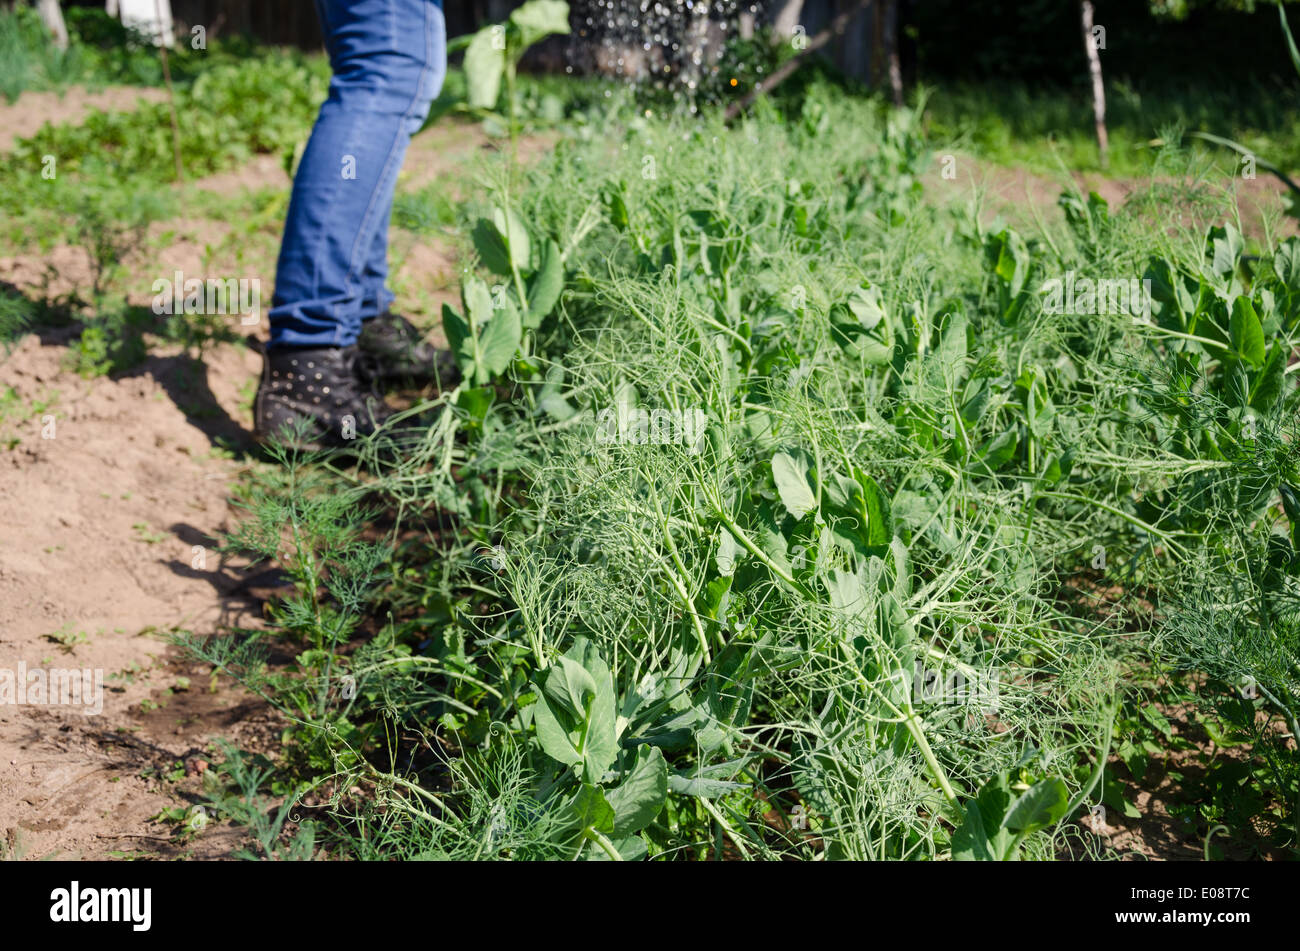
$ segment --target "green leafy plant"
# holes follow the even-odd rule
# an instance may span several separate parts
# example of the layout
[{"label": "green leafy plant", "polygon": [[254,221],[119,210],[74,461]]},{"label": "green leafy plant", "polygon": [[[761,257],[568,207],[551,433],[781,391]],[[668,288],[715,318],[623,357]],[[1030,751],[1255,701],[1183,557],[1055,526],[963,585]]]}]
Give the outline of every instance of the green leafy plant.
[{"label": "green leafy plant", "polygon": [[964,819],[953,835],[953,859],[1003,861],[1018,859],[1022,842],[1029,834],[1050,828],[1066,815],[1069,795],[1063,782],[1055,778],[1042,779],[1031,785],[1011,786],[1006,774],[1000,774],[980,789],[978,795],[966,805]]},{"label": "green leafy plant", "polygon": [[[1297,581],[1297,378],[1288,362],[1300,339],[1295,242],[1253,246],[1233,221],[1153,231],[1147,215],[1161,182],[1120,208],[1072,189],[1032,230],[924,200],[920,180],[932,160],[919,108],[890,112],[814,85],[788,116],[763,103],[745,123],[618,114],[600,138],[574,134],[524,173],[503,157],[467,216],[477,258],[442,321],[465,382],[406,411],[430,422],[399,454],[364,439],[344,458],[279,454],[245,493],[248,515],[231,544],[281,567],[294,589],[270,609],[271,629],[190,644],[202,657],[261,692],[291,720],[274,790],[287,794],[309,784],[347,790],[319,813],[319,835],[364,858],[1020,859],[1107,851],[1074,821],[1086,801],[1130,818],[1126,781],[1181,748],[1173,713],[1141,710],[1150,676],[1201,679],[1191,714],[1255,756],[1247,771],[1211,770],[1206,808],[1187,811],[1202,841],[1217,824],[1243,822],[1226,789],[1241,778],[1272,819],[1258,848],[1285,849],[1295,820],[1294,720]],[[1068,272],[1139,283],[1139,309],[1049,307],[1045,283]],[[273,641],[296,655],[278,670],[266,661]]]},{"label": "green leafy plant", "polygon": [[506,23],[488,25],[467,39],[449,46],[449,51],[463,45],[465,50],[464,63],[468,103],[472,108],[491,111],[496,109],[503,87],[513,156],[517,150],[518,122],[516,95],[516,70],[520,58],[530,46],[550,35],[569,33],[569,8],[566,0],[529,0],[512,12]]}]

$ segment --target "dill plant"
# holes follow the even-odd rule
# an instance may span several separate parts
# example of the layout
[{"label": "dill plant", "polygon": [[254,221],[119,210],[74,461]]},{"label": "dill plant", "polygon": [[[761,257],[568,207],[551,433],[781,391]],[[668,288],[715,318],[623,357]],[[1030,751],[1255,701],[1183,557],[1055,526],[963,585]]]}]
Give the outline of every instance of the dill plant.
[{"label": "dill plant", "polygon": [[[287,564],[300,593],[278,610],[281,625],[320,656],[296,690],[305,723],[336,715],[317,680],[345,666],[369,686],[347,715],[356,732],[321,731],[331,781],[365,795],[332,797],[333,835],[362,858],[1006,858],[1105,853],[1072,822],[1096,802],[1122,808],[1111,755],[1122,710],[1146,697],[1136,672],[1196,671],[1212,679],[1203,702],[1246,726],[1263,710],[1295,729],[1296,569],[1295,378],[1284,361],[1296,344],[1300,281],[1294,240],[1252,261],[1232,224],[1152,235],[1143,200],[1121,209],[1067,189],[1059,215],[1028,238],[979,212],[926,202],[918,181],[930,160],[917,115],[811,89],[793,115],[766,103],[739,125],[618,115],[621,141],[563,140],[520,189],[493,193],[538,247],[560,248],[564,290],[496,369],[412,410],[435,422],[400,455],[362,444],[356,469],[336,460],[317,472],[341,494],[316,500],[295,466],[240,543],[272,557],[285,524],[307,518],[309,542]],[[1152,280],[1154,316],[1052,314],[1038,288],[1066,270]],[[699,409],[707,422],[698,441],[602,431],[600,413],[635,406],[675,419]],[[506,238],[503,293],[524,308],[549,265]],[[1275,798],[1294,800],[1289,739],[1277,728],[1253,729]],[[393,558],[357,541],[365,500]],[[977,697],[928,696],[926,683],[995,686]],[[359,623],[384,603],[393,617],[361,638]],[[1247,675],[1258,691],[1244,707],[1226,691]],[[1273,831],[1285,838],[1295,813],[1285,805]]]}]

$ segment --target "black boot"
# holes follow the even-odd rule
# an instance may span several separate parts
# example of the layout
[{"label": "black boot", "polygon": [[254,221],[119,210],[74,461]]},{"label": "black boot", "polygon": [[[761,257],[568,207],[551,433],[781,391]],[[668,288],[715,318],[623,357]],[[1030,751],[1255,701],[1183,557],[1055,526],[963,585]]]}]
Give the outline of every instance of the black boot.
[{"label": "black boot", "polygon": [[376,432],[392,413],[371,387],[369,372],[361,364],[364,359],[356,346],[307,348],[268,348],[264,355],[264,369],[255,404],[255,435],[260,441],[276,438],[306,449],[345,447]]},{"label": "black boot", "polygon": [[437,349],[425,341],[420,331],[407,318],[387,311],[377,317],[364,321],[357,345],[373,362],[377,378],[382,381],[435,382],[441,390],[450,389],[460,382],[461,375],[450,352]]}]

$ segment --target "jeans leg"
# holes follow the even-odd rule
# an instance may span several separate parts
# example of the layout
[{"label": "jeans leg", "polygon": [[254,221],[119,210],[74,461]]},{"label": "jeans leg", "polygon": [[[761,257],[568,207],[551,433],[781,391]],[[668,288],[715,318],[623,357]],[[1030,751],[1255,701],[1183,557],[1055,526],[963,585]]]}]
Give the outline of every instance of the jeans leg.
[{"label": "jeans leg", "polygon": [[317,0],[333,71],[328,99],[322,107],[296,175],[279,258],[273,306],[269,313],[272,346],[348,346],[355,342],[362,318],[377,314],[376,305],[385,306],[387,228],[397,176],[411,135],[420,128],[445,76],[445,29],[440,1],[434,0]]},{"label": "jeans leg", "polygon": [[[387,311],[395,297],[387,285],[388,269],[388,236],[393,205],[394,191],[390,190],[387,196],[387,202],[379,218],[380,223],[366,259],[360,280],[363,290],[361,317],[364,322]],[[433,44],[432,59],[436,69],[427,78],[429,85],[423,92],[422,109],[408,118],[405,130],[407,143],[423,125],[432,102],[440,94],[445,76],[446,52],[445,25],[440,22],[432,37]],[[441,0],[437,3],[441,13]]]}]

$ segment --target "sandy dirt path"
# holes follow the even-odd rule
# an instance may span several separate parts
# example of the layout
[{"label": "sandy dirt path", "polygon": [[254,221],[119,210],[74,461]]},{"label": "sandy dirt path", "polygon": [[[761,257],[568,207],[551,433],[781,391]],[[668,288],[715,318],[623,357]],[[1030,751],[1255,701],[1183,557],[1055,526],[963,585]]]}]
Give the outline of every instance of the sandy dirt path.
[{"label": "sandy dirt path", "polygon": [[[232,626],[256,626],[281,577],[272,570],[247,571],[217,554],[215,537],[240,517],[229,503],[232,488],[247,475],[252,392],[262,364],[256,348],[267,332],[264,320],[246,346],[222,344],[202,359],[155,345],[144,363],[118,376],[83,379],[68,367],[75,327],[29,333],[8,356],[0,349],[0,673],[59,669],[103,677],[102,708],[90,713],[76,706],[0,703],[0,858],[227,857],[242,843],[237,831],[214,822],[193,835],[161,814],[203,804],[203,779],[216,737],[274,757],[282,725],[264,703],[185,657],[168,639],[173,630],[218,635]],[[184,217],[153,223],[143,246],[127,255],[125,291],[131,304],[148,304],[153,280],[180,270],[188,277],[256,277],[270,298],[278,234],[274,221],[255,234],[236,233],[229,222]],[[456,299],[457,270],[452,249],[437,241],[394,229],[391,239],[392,280],[405,311],[429,324],[443,301]],[[0,283],[34,301],[86,297],[94,273],[84,248],[60,245],[0,258]],[[476,126],[456,124],[431,128],[413,141],[402,184],[412,190],[438,181],[463,184],[480,151],[493,148]],[[1,151],[45,121],[75,121],[92,108],[130,108],[138,98],[157,99],[156,90],[120,89],[98,94],[24,94],[14,105],[0,105]],[[238,203],[251,192],[288,189],[290,183],[280,156],[258,156],[244,166],[186,186]]]},{"label": "sandy dirt path", "polygon": [[220,855],[222,836],[202,836],[194,846],[178,840],[176,824],[154,820],[166,807],[194,805],[213,736],[265,745],[274,720],[263,704],[184,657],[166,638],[176,628],[210,635],[230,624],[257,624],[261,607],[244,574],[217,554],[215,535],[230,524],[229,492],[242,467],[212,449],[216,434],[237,440],[248,422],[239,391],[258,370],[260,358],[248,349],[227,344],[200,365],[184,354],[151,356],[139,369],[116,379],[83,380],[64,368],[66,348],[56,334],[27,336],[0,366],[0,389],[11,408],[3,434],[9,450],[0,455],[0,670],[69,669],[103,683],[102,703],[82,697],[82,707],[36,703],[0,706],[0,832],[8,850],[32,857],[86,858],[125,853],[171,855],[193,850]]}]

